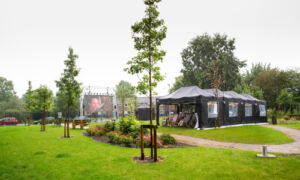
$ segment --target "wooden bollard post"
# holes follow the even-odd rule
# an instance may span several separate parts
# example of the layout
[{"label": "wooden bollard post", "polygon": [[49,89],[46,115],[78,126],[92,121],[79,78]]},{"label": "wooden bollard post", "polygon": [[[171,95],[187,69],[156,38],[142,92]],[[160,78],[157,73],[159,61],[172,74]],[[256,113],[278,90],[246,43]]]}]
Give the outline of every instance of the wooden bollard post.
[{"label": "wooden bollard post", "polygon": [[157,130],[155,125],[154,127],[154,160],[156,163],[157,159]]},{"label": "wooden bollard post", "polygon": [[83,129],[83,120],[81,120],[80,123],[80,129]]},{"label": "wooden bollard post", "polygon": [[141,142],[140,140],[141,144],[141,160],[144,160],[144,130],[142,125],[141,127],[141,138],[140,136]]}]

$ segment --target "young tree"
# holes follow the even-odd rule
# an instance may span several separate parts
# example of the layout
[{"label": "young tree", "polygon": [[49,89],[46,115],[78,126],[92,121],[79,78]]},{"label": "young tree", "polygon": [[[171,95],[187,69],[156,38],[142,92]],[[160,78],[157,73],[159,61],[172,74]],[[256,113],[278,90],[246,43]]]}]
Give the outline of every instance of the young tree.
[{"label": "young tree", "polygon": [[218,56],[216,60],[211,61],[208,67],[208,73],[207,75],[211,83],[210,85],[214,90],[215,100],[217,104],[217,116],[214,120],[214,123],[216,129],[216,123],[218,120],[218,127],[220,127],[219,109],[219,88],[225,83],[224,74],[224,69],[219,68],[222,67],[219,65],[221,62]]},{"label": "young tree", "polygon": [[68,59],[64,61],[64,63],[66,67],[59,81],[54,81],[56,82],[56,86],[58,87],[61,94],[61,96],[67,98],[65,99],[67,106],[67,122],[65,122],[64,129],[64,137],[70,137],[69,130],[70,111],[77,103],[79,98],[82,91],[81,86],[80,88],[81,84],[75,79],[78,75],[80,70],[77,68],[76,64],[76,60],[78,57],[78,55],[74,54],[73,50],[70,46],[69,50]]},{"label": "young tree", "polygon": [[42,85],[37,89],[35,91],[34,96],[36,104],[36,108],[41,111],[43,111],[43,119],[41,123],[41,131],[45,131],[45,126],[46,122],[45,119],[47,115],[47,114],[51,109],[52,111],[53,105],[53,94],[52,90],[48,89],[48,87],[44,85]]},{"label": "young tree", "polygon": [[34,99],[34,93],[33,93],[31,81],[29,81],[28,84],[28,88],[24,96],[25,98],[25,107],[28,114],[27,120],[29,121],[27,122],[29,126],[29,122],[31,118],[31,116],[30,116],[32,111],[33,111],[35,107],[34,104],[35,106],[34,102],[35,104]]},{"label": "young tree", "polygon": [[[135,46],[134,46],[138,53],[132,60],[127,62],[128,67],[124,70],[131,74],[141,74],[142,76],[136,88],[141,94],[149,95],[150,109],[152,109],[152,97],[154,88],[156,87],[158,82],[163,80],[163,77],[160,72],[160,68],[157,63],[162,61],[166,53],[158,48],[161,44],[162,40],[165,39],[167,29],[164,25],[164,20],[158,19],[159,13],[157,4],[162,0],[144,0],[144,3],[147,7],[145,11],[146,16],[139,22],[137,22],[130,28],[132,29]],[[150,111],[150,124],[152,124],[152,111]]]},{"label": "young tree", "polygon": [[130,98],[134,97],[135,93],[134,87],[128,82],[126,81],[121,80],[117,86],[116,84],[115,93],[117,97],[121,103],[122,109],[122,115],[124,118],[125,114],[124,115],[125,108],[125,103],[128,98]]},{"label": "young tree", "polygon": [[134,95],[133,97],[127,98],[126,102],[127,104],[128,109],[130,112],[134,112],[135,108],[136,110],[137,102],[137,97]]}]

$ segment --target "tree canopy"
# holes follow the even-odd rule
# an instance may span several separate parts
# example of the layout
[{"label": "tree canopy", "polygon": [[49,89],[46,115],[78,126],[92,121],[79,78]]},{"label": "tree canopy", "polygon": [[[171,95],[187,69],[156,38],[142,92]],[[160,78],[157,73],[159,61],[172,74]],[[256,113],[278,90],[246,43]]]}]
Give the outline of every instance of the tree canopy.
[{"label": "tree canopy", "polygon": [[15,95],[14,87],[12,81],[5,79],[7,78],[1,77],[0,78],[0,102],[3,101],[9,101],[9,98],[14,97],[12,96],[16,96]]},{"label": "tree canopy", "polygon": [[219,89],[226,90],[231,90],[239,83],[240,79],[239,73],[239,69],[245,66],[245,61],[241,61],[234,55],[235,45],[235,39],[231,39],[224,35],[216,34],[212,37],[206,33],[196,37],[190,41],[188,47],[183,50],[181,54],[183,67],[181,71],[183,74],[183,80],[186,85],[197,85],[201,88],[205,89],[211,87],[211,81],[208,77],[210,63],[215,60],[221,61],[217,64],[219,70],[224,72],[224,82]]},{"label": "tree canopy", "polygon": [[122,115],[124,116],[125,106],[124,108],[125,103],[128,98],[134,98],[135,94],[135,92],[134,88],[129,82],[122,80],[121,80],[118,85],[116,85],[115,89],[115,93],[117,98],[121,103],[122,109],[123,107],[122,111]]},{"label": "tree canopy", "polygon": [[[162,0],[144,0],[144,4],[146,5],[145,16],[141,21],[135,23],[131,28],[133,33],[132,37],[135,43],[134,48],[138,51],[137,55],[127,62],[128,67],[124,70],[128,72],[128,73],[142,75],[142,77],[138,83],[137,88],[138,92],[146,95],[148,93],[150,101],[150,110],[152,107],[152,95],[154,88],[158,85],[156,84],[164,79],[160,72],[160,67],[158,66],[158,62],[161,62],[166,53],[164,50],[160,50],[159,47],[161,44],[162,40],[166,38],[166,33],[167,29],[164,25],[164,20],[159,18],[158,6],[156,5]],[[152,125],[152,111],[150,111],[150,122]]]},{"label": "tree canopy", "polygon": [[69,50],[68,59],[64,61],[64,63],[66,67],[63,72],[61,76],[60,80],[56,81],[56,85],[59,89],[59,93],[57,94],[60,98],[64,98],[65,101],[67,105],[68,114],[70,110],[70,109],[77,104],[78,104],[78,100],[82,91],[81,87],[81,83],[79,83],[76,79],[79,73],[79,68],[77,68],[76,64],[76,60],[78,57],[78,55],[74,54],[74,50],[70,47]]}]

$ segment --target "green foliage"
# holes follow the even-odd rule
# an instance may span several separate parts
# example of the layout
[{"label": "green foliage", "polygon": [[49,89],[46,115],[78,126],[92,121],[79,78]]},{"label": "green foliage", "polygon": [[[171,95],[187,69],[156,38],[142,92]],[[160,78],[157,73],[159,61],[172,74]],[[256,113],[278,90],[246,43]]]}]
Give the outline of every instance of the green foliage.
[{"label": "green foliage", "polygon": [[28,83],[28,88],[24,96],[25,98],[25,107],[27,112],[29,113],[33,111],[35,107],[34,95],[34,91],[32,89],[32,85],[30,80]]},{"label": "green foliage", "polygon": [[167,134],[163,133],[160,137],[160,139],[164,145],[173,144],[177,143],[176,142],[175,138],[170,135],[171,134]]},{"label": "green foliage", "polygon": [[276,100],[278,96],[279,96],[282,89],[287,88],[289,79],[288,80],[288,75],[286,72],[278,70],[278,69],[275,68],[268,71],[262,72],[258,74],[253,84],[261,88],[263,92],[264,98],[267,102],[268,103],[268,107],[274,108],[276,105]]},{"label": "green foliage", "polygon": [[90,136],[95,136],[97,131],[96,130],[95,128],[91,127],[87,129],[86,130],[87,134]]},{"label": "green foliage", "polygon": [[[66,102],[67,96],[60,91],[59,91],[56,93],[56,97],[54,99],[54,107],[53,111],[56,115],[57,113],[58,112],[67,112],[68,110],[68,104]],[[77,99],[76,100],[74,106],[70,107],[70,112],[76,112],[76,115],[80,110],[80,98],[79,98]],[[72,113],[71,116],[72,118]]]},{"label": "green foliage", "polygon": [[198,36],[190,41],[188,47],[183,50],[181,54],[182,58],[183,69],[180,70],[183,74],[183,79],[184,85],[197,85],[201,88],[211,88],[211,78],[208,78],[210,67],[211,62],[217,60],[221,63],[216,63],[218,71],[223,72],[218,74],[223,74],[222,78],[225,82],[221,85],[220,89],[225,90],[231,90],[239,83],[240,79],[239,73],[239,69],[245,66],[245,61],[241,61],[234,55],[235,45],[235,39],[230,39],[225,35],[216,34],[212,37],[206,33],[201,36]]},{"label": "green foliage", "polygon": [[14,86],[13,85],[12,81],[10,81],[3,77],[0,77],[0,102],[3,101],[8,101],[11,97],[15,96]]},{"label": "green foliage", "polygon": [[125,104],[127,99],[129,98],[133,98],[135,96],[135,92],[134,88],[129,82],[121,80],[118,85],[116,85],[115,92],[117,99],[121,102],[122,108],[122,113],[124,118],[125,106],[124,106]]},{"label": "green foliage", "polygon": [[107,121],[104,125],[104,129],[105,127],[108,131],[112,131],[116,130],[116,122],[114,121]]},{"label": "green foliage", "polygon": [[251,87],[256,78],[259,73],[269,71],[271,70],[271,65],[269,64],[265,64],[261,62],[255,64],[254,65],[253,63],[250,70],[247,70],[247,71],[244,77],[244,83],[249,86]]},{"label": "green foliage", "polygon": [[114,132],[110,132],[108,133],[107,134],[107,135],[111,142],[115,143],[116,144],[122,144],[126,146],[130,146],[131,143],[132,145],[133,141],[132,137],[123,135],[118,134],[120,133]]},{"label": "green foliage", "polygon": [[[158,65],[158,63],[163,61],[163,57],[165,56],[166,52],[158,48],[161,44],[162,40],[166,38],[166,33],[167,29],[164,25],[164,20],[158,19],[159,13],[157,4],[162,0],[144,0],[144,3],[147,7],[145,11],[146,16],[139,22],[137,22],[131,27],[133,34],[132,39],[133,37],[135,43],[134,47],[139,53],[129,61],[127,63],[128,67],[123,70],[127,71],[130,74],[137,74],[142,76],[136,87],[137,91],[142,94],[147,94],[148,92],[150,102],[149,107],[152,108],[152,94],[155,87],[157,87],[158,82],[162,81],[164,78],[160,72],[160,68]],[[152,112],[150,112],[150,117],[152,117]],[[150,118],[150,119],[152,124],[152,118]]]},{"label": "green foliage", "polygon": [[55,81],[56,85],[59,89],[58,97],[59,96],[65,99],[65,101],[67,105],[68,114],[69,116],[70,109],[74,107],[77,103],[78,105],[78,100],[82,91],[81,87],[81,83],[79,83],[76,79],[76,78],[79,74],[79,68],[77,68],[76,64],[76,60],[78,57],[78,55],[74,54],[73,50],[70,46],[69,50],[68,59],[64,61],[66,68],[65,68],[59,81]]},{"label": "green foliage", "polygon": [[175,82],[170,89],[169,92],[170,93],[175,91],[181,87],[189,86],[190,84],[186,81],[185,80],[183,75],[178,75],[180,76],[175,77]]},{"label": "green foliage", "polygon": [[291,105],[293,102],[293,98],[291,94],[288,94],[290,93],[286,90],[288,89],[282,89],[280,93],[276,100],[277,104],[280,104],[278,105],[283,106],[284,110],[287,111],[287,109],[291,107]]},{"label": "green foliage", "polygon": [[43,113],[51,111],[53,107],[53,94],[52,90],[50,90],[47,86],[43,85],[42,84],[39,88],[34,91],[35,107],[36,111],[37,110],[45,112]]},{"label": "green foliage", "polygon": [[[144,141],[144,147],[147,147],[145,148],[150,147],[150,143],[148,141],[144,140],[143,143]],[[141,147],[141,141],[139,138],[136,142],[136,146],[139,147]]]},{"label": "green foliage", "polygon": [[138,127],[134,127],[137,126],[138,122],[135,117],[134,115],[129,115],[125,117],[120,120],[119,123],[120,129],[119,129],[122,133],[123,134],[127,135],[128,134],[132,132],[133,136],[136,136],[137,131]]},{"label": "green foliage", "polygon": [[242,94],[248,94],[260,100],[264,100],[263,91],[259,87],[252,85],[248,86],[250,85],[244,83],[243,81],[242,83],[236,86],[234,90],[236,92]]}]

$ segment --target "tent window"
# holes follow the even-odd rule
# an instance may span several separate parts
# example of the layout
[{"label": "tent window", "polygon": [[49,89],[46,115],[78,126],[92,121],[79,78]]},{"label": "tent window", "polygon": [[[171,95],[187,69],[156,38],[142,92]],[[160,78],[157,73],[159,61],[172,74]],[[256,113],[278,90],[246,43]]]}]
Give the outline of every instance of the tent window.
[{"label": "tent window", "polygon": [[252,116],[252,104],[247,104],[246,102],[245,107],[245,116],[247,117]]},{"label": "tent window", "polygon": [[266,116],[266,112],[265,105],[259,105],[260,116]]},{"label": "tent window", "polygon": [[238,113],[238,103],[236,103],[230,102],[229,105],[229,117],[237,117]]},{"label": "tent window", "polygon": [[215,101],[210,101],[207,103],[208,107],[208,118],[216,118],[218,114],[217,102]]}]

